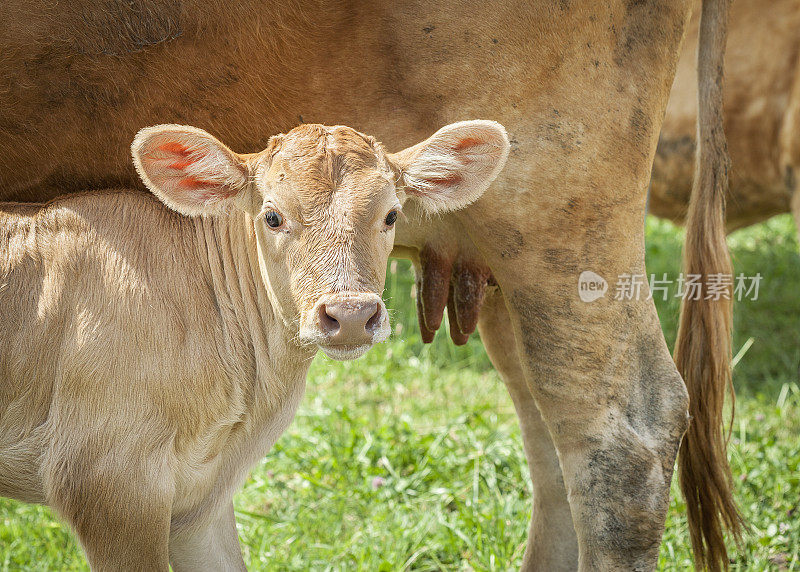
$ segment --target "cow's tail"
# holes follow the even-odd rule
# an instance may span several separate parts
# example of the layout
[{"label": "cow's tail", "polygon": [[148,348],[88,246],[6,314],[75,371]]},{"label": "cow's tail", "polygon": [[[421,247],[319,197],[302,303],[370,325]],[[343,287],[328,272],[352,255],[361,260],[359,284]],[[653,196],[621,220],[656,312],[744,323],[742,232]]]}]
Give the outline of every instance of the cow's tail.
[{"label": "cow's tail", "polygon": [[[732,479],[726,453],[727,441],[723,427],[723,406],[728,390],[733,398],[730,363],[731,358],[732,292],[728,287],[728,298],[707,299],[705,288],[698,300],[684,295],[674,357],[689,392],[691,422],[681,445],[679,459],[679,480],[686,501],[690,533],[697,567],[716,571],[728,567],[727,555],[722,524],[739,540],[744,522],[732,497]],[[732,268],[726,242],[724,218],[725,200],[728,183],[729,161],[722,117],[723,62],[727,32],[729,0],[703,0],[698,49],[698,122],[694,180],[688,216],[683,266],[684,275],[700,275],[704,285],[721,276],[732,280]]]}]

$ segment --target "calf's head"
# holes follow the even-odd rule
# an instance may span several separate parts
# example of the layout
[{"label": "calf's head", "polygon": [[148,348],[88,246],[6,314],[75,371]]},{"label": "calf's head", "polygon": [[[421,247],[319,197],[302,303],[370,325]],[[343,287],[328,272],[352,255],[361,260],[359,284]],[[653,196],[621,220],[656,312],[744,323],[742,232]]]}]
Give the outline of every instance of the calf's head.
[{"label": "calf's head", "polygon": [[226,217],[237,210],[247,213],[246,222],[252,225],[262,278],[276,312],[302,343],[318,345],[330,358],[355,359],[389,335],[389,320],[381,295],[384,287],[386,263],[393,246],[395,224],[406,200],[418,200],[427,212],[439,213],[463,207],[477,199],[503,167],[510,147],[504,127],[492,121],[467,121],[445,126],[428,139],[399,153],[390,154],[374,139],[345,126],[302,125],[285,134],[273,136],[264,152],[238,155],[203,130],[187,126],[165,125],[146,128],[138,133],[132,145],[134,164],[147,187],[169,207],[185,215]]}]

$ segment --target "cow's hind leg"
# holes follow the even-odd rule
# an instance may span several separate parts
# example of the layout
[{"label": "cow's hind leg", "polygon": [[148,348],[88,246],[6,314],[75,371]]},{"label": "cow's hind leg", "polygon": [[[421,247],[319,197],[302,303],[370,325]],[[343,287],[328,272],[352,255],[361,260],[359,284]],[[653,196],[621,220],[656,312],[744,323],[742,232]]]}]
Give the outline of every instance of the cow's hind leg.
[{"label": "cow's hind leg", "polygon": [[541,290],[518,288],[508,296],[516,336],[521,342],[521,354],[531,389],[558,451],[580,549],[580,570],[652,570],[656,563],[667,509],[670,485],[677,448],[687,425],[687,392],[667,350],[652,303],[604,301],[591,304],[547,298]]},{"label": "cow's hind leg", "polygon": [[[552,230],[538,231],[537,222],[547,227],[557,214],[540,207],[537,217],[516,221],[513,209],[504,210],[502,215],[509,226],[471,224],[470,235],[496,236],[480,244],[509,310],[510,322],[525,378],[557,451],[579,547],[580,570],[653,570],[656,564],[668,506],[670,486],[678,445],[688,425],[688,393],[668,350],[644,277],[641,211],[627,210],[640,216],[617,220],[612,211],[591,211],[592,219],[573,221],[574,236],[564,232],[556,239]],[[503,248],[512,239],[519,239],[504,228],[524,228],[532,246],[511,251]],[[599,272],[608,282],[602,286],[602,276],[583,275],[593,281],[595,298],[579,295],[579,280],[584,271]],[[596,231],[591,224],[600,224],[603,235],[618,237],[616,242],[585,238]],[[616,285],[637,282],[630,295]],[[476,204],[474,211],[487,212],[487,205]],[[517,212],[528,213],[534,210],[518,207]]]},{"label": "cow's hind leg", "polygon": [[189,526],[172,532],[169,545],[170,561],[174,572],[213,571],[228,572],[246,570],[240,548],[232,504],[230,502],[227,507],[223,508],[219,516],[200,526]]},{"label": "cow's hind leg", "polygon": [[522,569],[526,571],[575,571],[578,565],[578,546],[563,479],[557,455],[548,430],[542,419],[525,379],[517,352],[516,345],[504,299],[498,291],[487,296],[481,312],[479,324],[480,335],[492,362],[501,375],[512,398],[521,426],[524,448],[533,485],[533,512]]}]

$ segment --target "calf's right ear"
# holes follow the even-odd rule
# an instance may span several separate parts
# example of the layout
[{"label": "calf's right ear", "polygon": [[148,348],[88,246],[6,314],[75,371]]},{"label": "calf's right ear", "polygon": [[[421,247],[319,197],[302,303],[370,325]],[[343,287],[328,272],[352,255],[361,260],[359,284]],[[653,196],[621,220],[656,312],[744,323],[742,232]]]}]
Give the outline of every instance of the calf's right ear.
[{"label": "calf's right ear", "polygon": [[229,210],[247,186],[248,172],[245,160],[208,133],[195,127],[176,125],[159,125],[139,130],[131,146],[134,165],[145,185],[167,206],[179,212],[190,216],[223,214]]}]

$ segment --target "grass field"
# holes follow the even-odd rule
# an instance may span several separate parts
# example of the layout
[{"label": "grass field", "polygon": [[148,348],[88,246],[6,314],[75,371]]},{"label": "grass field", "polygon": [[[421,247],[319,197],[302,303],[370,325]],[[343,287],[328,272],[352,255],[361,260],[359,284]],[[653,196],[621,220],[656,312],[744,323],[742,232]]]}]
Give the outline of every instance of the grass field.
[{"label": "grass field", "polygon": [[[250,570],[509,570],[520,565],[530,510],[530,485],[512,405],[476,338],[460,349],[451,345],[442,331],[431,346],[421,344],[410,294],[411,274],[405,262],[391,262],[387,297],[394,316],[396,336],[357,362],[337,363],[318,356],[312,368],[306,397],[292,426],[251,475],[235,502],[241,542]],[[733,570],[800,570],[800,321],[800,259],[793,223],[787,215],[730,236],[737,273],[763,275],[758,300],[737,303],[735,326],[737,412],[730,449],[737,497],[751,529],[741,550],[734,551]],[[70,533],[44,508],[0,499],[0,570],[83,570],[87,566]],[[691,567],[683,503],[675,484],[658,568],[665,570],[687,570]],[[679,271],[681,232],[668,223],[648,220],[648,272],[676,277]],[[671,346],[676,331],[677,299],[657,303],[667,338]]]}]

